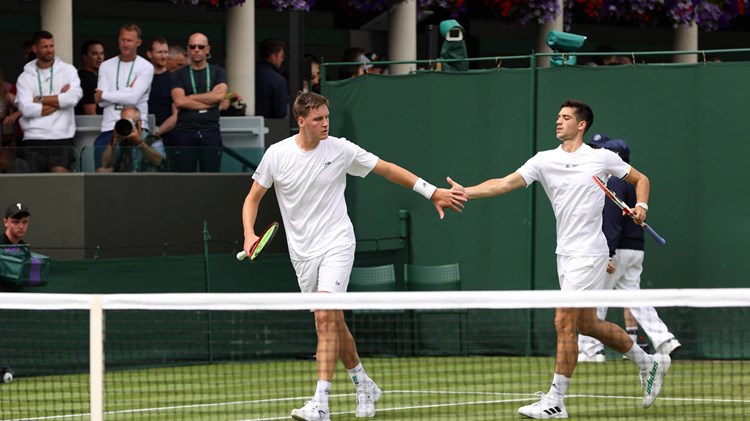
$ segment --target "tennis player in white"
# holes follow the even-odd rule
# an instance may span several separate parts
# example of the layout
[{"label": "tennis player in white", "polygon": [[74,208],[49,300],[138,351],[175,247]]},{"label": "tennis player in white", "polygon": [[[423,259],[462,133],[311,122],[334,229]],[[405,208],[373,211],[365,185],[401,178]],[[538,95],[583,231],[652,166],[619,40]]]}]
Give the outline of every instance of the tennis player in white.
[{"label": "tennis player in white", "polygon": [[[443,209],[449,207],[460,212],[465,200],[462,192],[435,187],[403,168],[383,160],[346,139],[329,136],[329,111],[327,98],[314,93],[302,93],[294,102],[293,111],[299,126],[299,133],[273,145],[266,151],[253,177],[254,182],[243,205],[244,249],[248,254],[257,237],[254,229],[259,203],[269,188],[274,187],[283,220],[290,255],[302,292],[346,293],[353,262],[356,242],[353,227],[348,215],[344,194],[347,174],[362,177],[373,172],[394,183],[414,190],[432,201],[442,219],[444,215]],[[308,421],[330,421],[329,396],[337,359],[341,359],[356,388],[356,417],[374,417],[376,403],[382,391],[367,374],[361,364],[354,340],[340,310],[314,310],[318,340],[316,358],[318,381],[313,398],[291,413],[292,419]]]},{"label": "tennis player in white", "polygon": [[[593,123],[593,112],[587,104],[573,100],[563,101],[556,123],[556,136],[561,143],[558,148],[537,153],[515,172],[503,178],[489,179],[480,184],[465,188],[448,178],[454,190],[463,191],[469,200],[497,196],[525,187],[537,180],[541,183],[552,205],[557,224],[557,268],[561,290],[580,290],[603,289],[609,251],[602,229],[602,212],[605,196],[592,179],[593,174],[605,179],[610,175],[621,178],[635,185],[639,203],[648,201],[650,187],[648,178],[625,162],[613,152],[603,149],[594,149],[583,143],[583,136]],[[518,412],[530,418],[541,419],[569,417],[563,401],[577,362],[578,349],[576,330],[598,339],[608,346],[624,354],[639,367],[643,389],[643,407],[648,408],[655,401],[671,363],[670,356],[660,354],[648,355],[632,341],[625,331],[617,325],[597,318],[596,308],[557,308],[555,320],[557,335],[557,348],[554,376],[548,394],[542,394],[539,402],[519,408]],[[637,205],[633,210],[638,221],[646,220],[646,209]]]}]

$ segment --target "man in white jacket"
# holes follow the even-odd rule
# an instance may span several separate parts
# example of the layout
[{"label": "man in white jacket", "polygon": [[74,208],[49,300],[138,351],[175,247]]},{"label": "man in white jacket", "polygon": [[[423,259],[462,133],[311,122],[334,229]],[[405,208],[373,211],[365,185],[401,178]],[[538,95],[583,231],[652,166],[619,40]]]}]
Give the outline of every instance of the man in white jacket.
[{"label": "man in white jacket", "polygon": [[98,85],[95,94],[95,101],[103,110],[101,133],[95,141],[95,167],[97,172],[112,172],[101,165],[101,156],[112,138],[115,124],[120,118],[120,113],[126,106],[131,105],[137,107],[140,112],[143,128],[147,131],[154,129],[148,126],[148,101],[154,73],[153,65],[149,61],[138,55],[138,48],[142,43],[141,30],[136,24],[125,24],[120,29],[118,40],[120,54],[103,62],[99,69]]},{"label": "man in white jacket", "polygon": [[29,170],[33,172],[69,172],[76,157],[73,140],[76,129],[74,114],[74,108],[83,95],[76,68],[55,56],[55,47],[53,35],[45,30],[34,33],[32,49],[38,58],[26,64],[22,73],[17,80],[17,88],[16,105],[21,113],[19,122],[24,132],[24,154],[29,164]]}]

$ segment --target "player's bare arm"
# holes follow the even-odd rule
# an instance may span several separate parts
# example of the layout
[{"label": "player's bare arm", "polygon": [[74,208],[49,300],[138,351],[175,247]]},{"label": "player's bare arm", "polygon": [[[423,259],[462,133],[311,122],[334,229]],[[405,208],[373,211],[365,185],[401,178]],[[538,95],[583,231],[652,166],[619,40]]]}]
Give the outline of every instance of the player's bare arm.
[{"label": "player's bare arm", "polygon": [[[416,175],[405,169],[395,164],[379,159],[373,171],[377,174],[396,184],[412,189],[421,193],[415,186],[419,179]],[[461,210],[464,206],[463,204],[466,200],[462,192],[452,189],[436,188],[429,198],[433,203],[439,215],[440,219],[443,219],[444,215],[443,209],[449,207],[457,212],[461,212]]]},{"label": "player's bare arm", "polygon": [[647,176],[631,166],[631,170],[624,180],[629,183],[635,186],[637,202],[636,206],[632,209],[633,211],[635,222],[639,224],[645,221],[646,217],[647,209],[639,204],[647,204],[649,199],[650,191],[650,182]]},{"label": "player's bare arm", "polygon": [[257,240],[258,238],[254,231],[254,226],[260,201],[268,190],[264,187],[254,181],[252,186],[244,202],[242,212],[242,216],[244,235],[244,244],[243,249],[249,256],[250,250]]},{"label": "player's bare arm", "polygon": [[469,187],[465,187],[448,177],[448,182],[452,185],[452,190],[461,191],[464,193],[466,199],[474,199],[492,197],[502,195],[517,189],[526,187],[526,183],[522,176],[518,173],[514,172],[502,178],[490,179],[483,182],[477,185]]}]

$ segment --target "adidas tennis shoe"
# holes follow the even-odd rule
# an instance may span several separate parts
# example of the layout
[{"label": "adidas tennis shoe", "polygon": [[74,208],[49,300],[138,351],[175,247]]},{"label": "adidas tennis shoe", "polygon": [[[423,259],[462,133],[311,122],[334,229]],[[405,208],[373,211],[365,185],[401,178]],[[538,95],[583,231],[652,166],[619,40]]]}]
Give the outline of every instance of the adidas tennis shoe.
[{"label": "adidas tennis shoe", "polygon": [[657,349],[657,353],[673,356],[675,352],[681,348],[681,343],[675,338],[671,338],[660,345]]},{"label": "adidas tennis shoe", "polygon": [[652,405],[659,393],[666,375],[671,365],[671,360],[668,354],[652,354],[653,362],[647,370],[640,372],[641,383],[644,390],[642,407],[648,408]]},{"label": "adidas tennis shoe", "polygon": [[557,419],[568,418],[568,414],[562,400],[555,399],[548,394],[537,392],[537,395],[541,398],[539,402],[519,408],[518,413],[527,417],[535,419]]},{"label": "adidas tennis shoe", "polygon": [[299,421],[331,421],[329,410],[328,408],[323,406],[316,400],[311,400],[306,402],[302,408],[292,410],[291,415],[292,418]]},{"label": "adidas tennis shoe", "polygon": [[370,380],[367,384],[357,388],[356,395],[356,409],[355,413],[356,417],[374,417],[376,412],[375,404],[379,399],[382,393],[374,381]]}]

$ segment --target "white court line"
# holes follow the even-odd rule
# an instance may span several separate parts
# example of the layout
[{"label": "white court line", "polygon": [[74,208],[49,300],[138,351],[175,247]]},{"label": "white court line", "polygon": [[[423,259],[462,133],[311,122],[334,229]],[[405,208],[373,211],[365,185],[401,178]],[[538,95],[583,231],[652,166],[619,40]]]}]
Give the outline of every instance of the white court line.
[{"label": "white court line", "polygon": [[[424,394],[457,395],[508,396],[508,399],[499,399],[493,400],[405,406],[385,408],[378,408],[379,412],[446,407],[532,401],[538,399],[537,394],[498,392],[463,392],[440,390],[394,390],[390,391],[383,391],[383,394]],[[236,405],[251,405],[275,402],[300,401],[308,400],[309,396],[293,397],[262,399],[246,401],[240,401],[158,407],[115,411],[106,411],[105,415],[131,414],[197,408],[218,407]],[[750,399],[722,399],[700,398],[681,398],[659,397],[659,401],[689,402],[698,403],[727,403],[750,404]],[[89,413],[13,419],[7,421],[36,421],[69,419],[89,417]],[[586,398],[632,400],[639,400],[643,397],[636,396],[598,395],[572,394],[566,395],[566,399],[575,398]],[[280,417],[241,419],[235,421],[260,421],[289,420],[289,415]],[[348,394],[333,394],[330,398],[354,396],[353,392]],[[351,414],[355,411],[344,411],[342,412],[332,412],[331,415]]]}]

